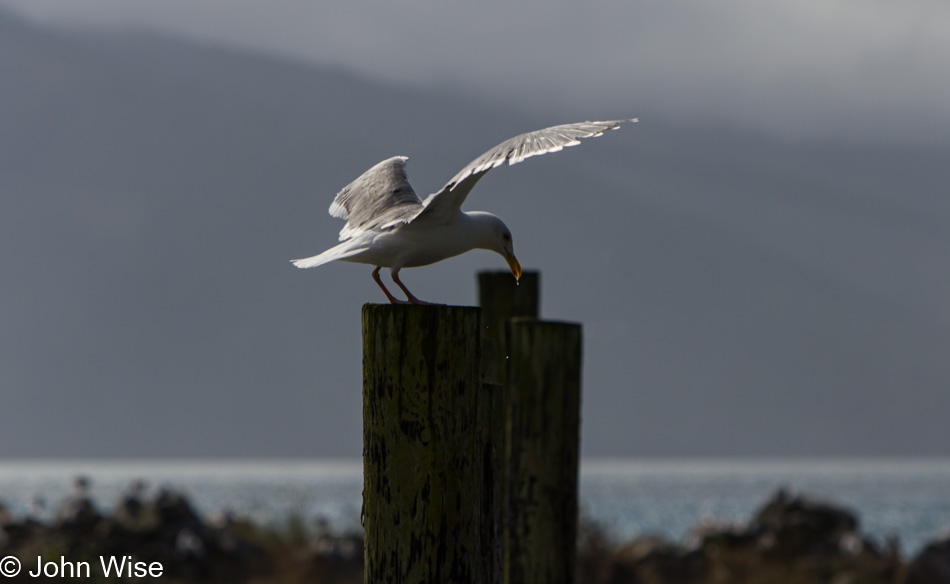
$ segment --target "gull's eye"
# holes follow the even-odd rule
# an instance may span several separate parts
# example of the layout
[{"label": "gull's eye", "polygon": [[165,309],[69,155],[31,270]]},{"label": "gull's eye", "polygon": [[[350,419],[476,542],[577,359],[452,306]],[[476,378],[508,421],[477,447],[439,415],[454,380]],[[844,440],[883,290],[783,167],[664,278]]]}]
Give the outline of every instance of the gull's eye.
[{"label": "gull's eye", "polygon": [[503,236],[503,240],[507,242],[511,240],[511,236],[509,233],[505,233]]}]

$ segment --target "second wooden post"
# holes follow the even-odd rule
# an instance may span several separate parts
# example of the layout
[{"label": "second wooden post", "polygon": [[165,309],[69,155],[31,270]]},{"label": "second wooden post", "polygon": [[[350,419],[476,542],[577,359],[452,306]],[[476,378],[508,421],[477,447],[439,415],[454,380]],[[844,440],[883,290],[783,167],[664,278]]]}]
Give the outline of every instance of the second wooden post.
[{"label": "second wooden post", "polygon": [[581,329],[580,325],[525,318],[509,320],[507,328],[508,372],[507,381],[510,397],[508,445],[508,495],[509,523],[505,533],[504,584],[573,584],[576,560],[577,504],[580,416],[581,360]]}]

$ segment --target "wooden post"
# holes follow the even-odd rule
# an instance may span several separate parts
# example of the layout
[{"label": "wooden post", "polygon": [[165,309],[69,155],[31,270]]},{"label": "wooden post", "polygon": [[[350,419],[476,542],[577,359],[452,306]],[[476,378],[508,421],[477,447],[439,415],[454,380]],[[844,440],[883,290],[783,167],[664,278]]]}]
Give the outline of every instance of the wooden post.
[{"label": "wooden post", "polygon": [[534,319],[512,319],[507,326],[508,367],[507,384],[510,395],[510,421],[508,441],[509,523],[504,540],[505,551],[503,571],[505,584],[573,584],[576,564],[577,496],[580,416],[581,354],[581,326],[574,324],[541,321]]},{"label": "wooden post", "polygon": [[504,524],[505,524],[507,499],[506,478],[507,466],[506,432],[508,399],[502,384],[483,383],[481,399],[481,427],[483,434],[483,522],[483,549],[490,561],[489,567],[490,573],[486,584],[502,584]]},{"label": "wooden post", "polygon": [[483,271],[478,273],[479,303],[482,309],[482,327],[483,349],[482,372],[484,381],[492,383],[504,383],[506,358],[505,343],[505,324],[508,319],[514,317],[537,317],[539,313],[539,273],[535,271],[523,273],[520,281],[516,281],[508,271]]},{"label": "wooden post", "polygon": [[479,400],[482,387],[480,372],[479,308],[442,306],[399,306],[366,304],[363,308],[364,494],[363,505],[365,580],[366,584],[489,583],[490,551],[483,549],[487,519],[483,519],[484,431],[480,430],[485,409]]},{"label": "wooden post", "polygon": [[503,568],[508,549],[504,542],[510,522],[508,477],[510,449],[507,444],[510,420],[511,399],[508,392],[506,375],[508,354],[506,336],[506,324],[511,317],[537,317],[539,313],[539,287],[540,275],[537,271],[524,272],[517,282],[508,271],[483,271],[478,273],[479,303],[482,309],[482,377],[486,385],[496,388],[492,396],[493,400],[489,442],[494,445],[491,472],[493,476],[492,495],[494,503],[491,509],[492,533],[494,548],[493,560],[494,582],[503,583]]}]

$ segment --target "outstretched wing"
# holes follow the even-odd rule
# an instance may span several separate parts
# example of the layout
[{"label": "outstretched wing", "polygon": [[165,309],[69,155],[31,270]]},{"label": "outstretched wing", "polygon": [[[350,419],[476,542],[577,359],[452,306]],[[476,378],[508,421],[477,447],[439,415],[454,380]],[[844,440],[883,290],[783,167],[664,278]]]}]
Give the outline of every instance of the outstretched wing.
[{"label": "outstretched wing", "polygon": [[608,130],[616,129],[624,122],[637,122],[636,118],[623,120],[584,122],[560,125],[523,134],[505,141],[484,153],[463,168],[440,190],[428,196],[423,203],[425,208],[418,216],[448,213],[458,210],[471,190],[481,177],[490,170],[505,163],[512,165],[519,163],[529,157],[562,150],[563,148],[580,144],[581,139],[599,136]]},{"label": "outstretched wing", "polygon": [[422,202],[411,187],[406,174],[406,156],[396,156],[378,163],[341,190],[334,199],[328,211],[334,217],[347,219],[347,224],[341,229],[339,239],[343,241],[362,233],[388,229],[400,223],[407,222],[422,209]]}]

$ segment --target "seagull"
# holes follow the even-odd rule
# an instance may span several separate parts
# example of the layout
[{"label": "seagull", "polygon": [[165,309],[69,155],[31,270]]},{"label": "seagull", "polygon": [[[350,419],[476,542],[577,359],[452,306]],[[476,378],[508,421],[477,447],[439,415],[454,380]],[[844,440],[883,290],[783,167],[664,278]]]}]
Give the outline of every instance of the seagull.
[{"label": "seagull", "polygon": [[[290,261],[298,268],[311,268],[337,260],[374,265],[372,276],[391,304],[432,304],[420,300],[411,293],[399,277],[400,269],[428,265],[476,249],[491,250],[503,256],[517,282],[523,271],[514,254],[511,232],[500,218],[490,213],[477,211],[463,212],[461,207],[472,188],[490,169],[506,164],[515,165],[530,157],[557,151],[579,144],[581,139],[601,136],[605,131],[617,129],[622,123],[639,121],[634,119],[585,122],[559,125],[515,136],[490,149],[464,167],[438,191],[421,201],[408,181],[406,169],[407,156],[396,156],[378,163],[341,190],[335,197],[329,209],[330,216],[348,220],[339,234],[339,244],[315,256]],[[379,274],[382,267],[389,267],[393,282],[405,293],[407,300],[397,299],[384,285]]]}]

